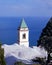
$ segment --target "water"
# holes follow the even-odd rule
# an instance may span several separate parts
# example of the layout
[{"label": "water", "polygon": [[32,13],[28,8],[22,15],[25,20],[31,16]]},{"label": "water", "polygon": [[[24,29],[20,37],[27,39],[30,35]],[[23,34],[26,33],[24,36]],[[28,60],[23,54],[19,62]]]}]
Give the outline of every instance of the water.
[{"label": "water", "polygon": [[[0,17],[0,40],[2,43],[3,44],[12,44],[16,42],[17,42],[18,38],[18,30],[17,30],[21,22],[21,20],[23,17]],[[43,28],[45,27],[49,19],[49,17],[24,17],[24,18],[28,26],[30,33],[29,35],[30,39],[29,37],[30,46],[38,45],[37,44],[37,40],[38,40]]]}]

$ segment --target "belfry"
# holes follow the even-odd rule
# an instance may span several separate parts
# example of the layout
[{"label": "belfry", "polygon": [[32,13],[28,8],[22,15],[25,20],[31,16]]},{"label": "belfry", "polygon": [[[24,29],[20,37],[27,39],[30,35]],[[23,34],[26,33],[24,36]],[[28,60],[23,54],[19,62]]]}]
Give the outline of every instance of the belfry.
[{"label": "belfry", "polygon": [[18,30],[18,44],[21,45],[28,47],[29,47],[29,30],[26,24],[24,19],[22,19],[21,23]]}]

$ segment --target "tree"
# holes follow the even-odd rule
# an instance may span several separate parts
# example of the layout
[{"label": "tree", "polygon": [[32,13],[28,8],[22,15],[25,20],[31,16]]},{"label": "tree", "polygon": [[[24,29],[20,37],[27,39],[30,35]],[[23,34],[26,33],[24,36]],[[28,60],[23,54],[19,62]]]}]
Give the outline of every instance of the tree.
[{"label": "tree", "polygon": [[48,52],[51,52],[52,48],[52,19],[51,17],[47,24],[45,28],[43,29],[39,39],[38,41],[38,45],[36,46],[41,46],[45,48]]},{"label": "tree", "polygon": [[45,63],[45,58],[36,57],[36,59],[32,59],[33,62],[37,63],[38,61],[38,65],[45,65],[46,61]]},{"label": "tree", "polygon": [[40,46],[43,47],[47,50],[48,54],[48,61],[50,61],[50,53],[52,53],[52,19],[51,17],[47,24],[45,28],[43,29],[39,39],[38,41],[38,45],[36,46]]},{"label": "tree", "polygon": [[0,43],[0,65],[6,65],[4,58],[4,50],[1,46],[3,45]]}]

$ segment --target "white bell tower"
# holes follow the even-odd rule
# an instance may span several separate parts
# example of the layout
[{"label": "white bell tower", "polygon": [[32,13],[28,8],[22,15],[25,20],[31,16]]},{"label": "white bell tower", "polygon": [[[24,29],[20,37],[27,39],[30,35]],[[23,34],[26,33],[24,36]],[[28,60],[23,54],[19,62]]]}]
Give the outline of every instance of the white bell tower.
[{"label": "white bell tower", "polygon": [[21,24],[18,30],[18,44],[21,45],[28,47],[29,47],[29,30],[24,20],[24,18],[21,22]]}]

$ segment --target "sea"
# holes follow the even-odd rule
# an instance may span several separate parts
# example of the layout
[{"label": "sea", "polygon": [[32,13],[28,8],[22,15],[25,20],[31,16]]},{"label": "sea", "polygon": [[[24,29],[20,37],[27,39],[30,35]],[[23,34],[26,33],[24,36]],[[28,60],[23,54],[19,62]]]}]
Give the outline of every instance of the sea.
[{"label": "sea", "polygon": [[0,43],[5,44],[6,44],[10,45],[18,42],[18,27],[20,26],[22,18],[23,19],[24,19],[29,29],[29,45],[31,46],[35,46],[39,43],[36,42],[38,41],[43,29],[46,25],[50,18],[51,17],[0,17]]}]

